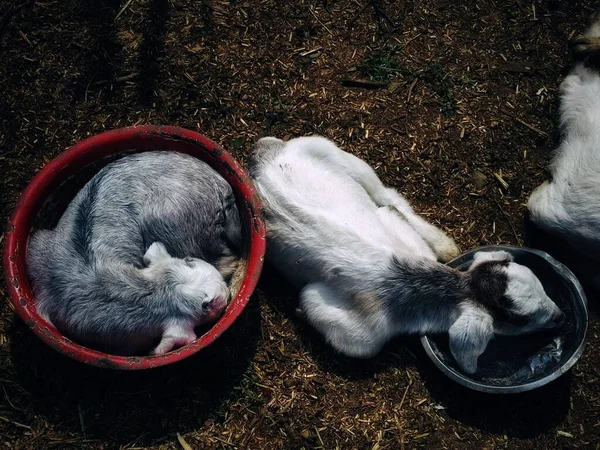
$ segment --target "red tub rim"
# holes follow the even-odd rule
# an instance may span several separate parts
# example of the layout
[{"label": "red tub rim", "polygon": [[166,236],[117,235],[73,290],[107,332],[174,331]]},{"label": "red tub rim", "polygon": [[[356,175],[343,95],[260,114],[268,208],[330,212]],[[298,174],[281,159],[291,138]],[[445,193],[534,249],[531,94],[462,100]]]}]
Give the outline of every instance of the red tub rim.
[{"label": "red tub rim", "polygon": [[[11,216],[5,236],[3,255],[4,275],[10,301],[26,324],[46,343],[58,351],[78,361],[99,367],[130,370],[149,369],[173,363],[189,357],[215,341],[239,316],[248,302],[257,284],[263,265],[265,250],[265,227],[260,217],[261,203],[253,183],[247,173],[233,157],[217,144],[199,133],[178,127],[149,125],[122,128],[104,132],[86,139],[72,146],[45,165],[34,177],[21,195]],[[63,174],[73,174],[72,166],[80,167],[100,161],[104,158],[133,149],[145,150],[164,149],[167,143],[169,150],[183,152],[200,158],[216,170],[232,186],[234,193],[240,204],[250,236],[246,273],[236,297],[232,299],[222,317],[205,333],[192,343],[164,355],[128,357],[113,355],[90,349],[71,341],[38,315],[26,270],[26,247],[34,218],[47,197],[60,183]]]}]

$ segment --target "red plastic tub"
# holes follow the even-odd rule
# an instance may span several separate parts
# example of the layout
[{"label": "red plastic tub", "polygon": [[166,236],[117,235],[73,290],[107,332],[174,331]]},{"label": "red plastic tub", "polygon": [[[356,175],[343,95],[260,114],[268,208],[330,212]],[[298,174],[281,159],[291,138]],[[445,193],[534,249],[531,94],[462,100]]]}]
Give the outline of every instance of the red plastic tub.
[{"label": "red plastic tub", "polygon": [[[46,343],[63,354],[84,363],[101,367],[130,370],[149,369],[179,361],[196,353],[216,340],[238,317],[246,305],[255,288],[262,269],[265,250],[265,229],[260,217],[260,201],[250,178],[236,160],[218,145],[207,138],[195,132],[175,127],[140,126],[113,130],[89,138],[73,146],[48,163],[34,178],[21,196],[10,220],[5,237],[3,260],[5,278],[10,300],[25,323]],[[38,315],[26,270],[26,249],[31,229],[45,203],[64,181],[80,173],[84,168],[100,164],[109,159],[136,151],[147,151],[157,149],[176,151],[192,155],[208,163],[232,186],[247,225],[247,247],[245,272],[238,291],[217,323],[194,342],[164,355],[127,357],[108,354],[87,348],[71,341]]]}]

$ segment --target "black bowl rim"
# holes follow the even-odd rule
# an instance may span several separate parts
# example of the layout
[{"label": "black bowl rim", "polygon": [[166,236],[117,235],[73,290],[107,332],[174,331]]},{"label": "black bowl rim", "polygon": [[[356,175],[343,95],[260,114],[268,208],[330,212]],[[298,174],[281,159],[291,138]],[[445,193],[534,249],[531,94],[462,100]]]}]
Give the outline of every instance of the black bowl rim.
[{"label": "black bowl rim", "polygon": [[570,358],[554,371],[543,378],[532,382],[508,386],[492,386],[469,379],[445,364],[434,352],[430,341],[426,335],[420,338],[425,351],[434,364],[448,377],[462,386],[481,392],[495,394],[512,394],[525,392],[538,388],[555,380],[571,369],[581,356],[584,350],[588,325],[588,311],[587,298],[579,281],[571,271],[564,265],[545,252],[538,250],[524,247],[502,246],[483,246],[467,252],[446,263],[450,264],[460,259],[466,258],[473,253],[480,251],[497,251],[504,250],[510,253],[514,251],[524,251],[537,255],[545,260],[558,271],[563,273],[565,278],[575,289],[582,304],[584,315],[582,322],[583,330],[580,341],[577,348]]}]

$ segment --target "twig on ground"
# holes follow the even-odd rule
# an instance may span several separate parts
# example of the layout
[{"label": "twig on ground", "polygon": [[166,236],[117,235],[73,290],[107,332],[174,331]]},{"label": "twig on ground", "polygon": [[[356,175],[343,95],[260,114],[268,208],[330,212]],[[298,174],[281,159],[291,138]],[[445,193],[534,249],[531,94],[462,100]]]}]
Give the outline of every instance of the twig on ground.
[{"label": "twig on ground", "polygon": [[355,87],[369,89],[378,89],[385,88],[390,84],[386,82],[379,82],[367,80],[349,79],[347,78],[342,80],[342,85],[346,87]]},{"label": "twig on ground", "polygon": [[19,5],[17,5],[18,0],[14,0],[8,7],[5,12],[0,18],[0,37],[10,22],[15,13],[26,6],[33,4],[35,0],[28,0]]},{"label": "twig on ground", "polygon": [[548,135],[549,134],[527,123],[521,119],[517,117],[514,117],[516,121],[517,121],[531,130],[543,137],[547,137]]},{"label": "twig on ground", "polygon": [[140,74],[137,73],[132,73],[130,74],[112,79],[106,80],[102,80],[92,83],[93,86],[111,84],[121,82],[129,81],[135,78]]},{"label": "twig on ground", "polygon": [[115,19],[113,20],[117,21],[121,15],[125,12],[132,2],[134,0],[128,0],[125,4],[119,11],[115,17]]},{"label": "twig on ground", "polygon": [[518,235],[514,226],[510,218],[503,209],[500,204],[495,198],[491,197],[490,196],[491,199],[496,205],[501,213],[504,217],[511,229],[518,245],[522,247],[522,242]]},{"label": "twig on ground", "polygon": [[311,7],[309,10],[311,13],[320,24],[327,30],[330,35],[333,35],[333,33],[318,17]]}]

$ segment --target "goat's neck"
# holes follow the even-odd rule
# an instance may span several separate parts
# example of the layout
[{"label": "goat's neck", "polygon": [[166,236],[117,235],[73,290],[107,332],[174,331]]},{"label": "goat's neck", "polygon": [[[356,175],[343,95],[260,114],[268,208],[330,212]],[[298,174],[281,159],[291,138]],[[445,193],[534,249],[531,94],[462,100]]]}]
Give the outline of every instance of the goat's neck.
[{"label": "goat's neck", "polygon": [[468,280],[465,274],[434,261],[399,261],[394,258],[380,290],[380,296],[387,308],[393,321],[399,332],[406,333],[428,333],[447,332],[460,313],[460,305],[472,297],[468,284]]}]

